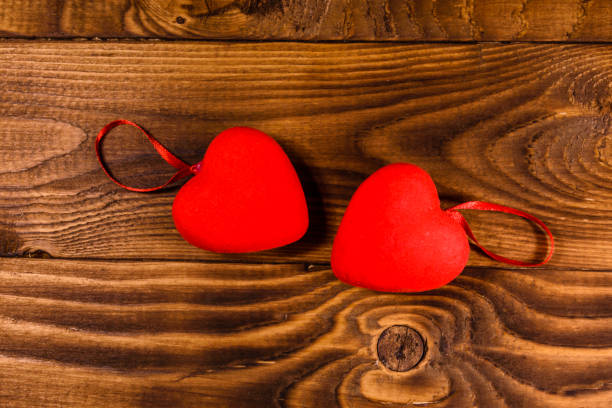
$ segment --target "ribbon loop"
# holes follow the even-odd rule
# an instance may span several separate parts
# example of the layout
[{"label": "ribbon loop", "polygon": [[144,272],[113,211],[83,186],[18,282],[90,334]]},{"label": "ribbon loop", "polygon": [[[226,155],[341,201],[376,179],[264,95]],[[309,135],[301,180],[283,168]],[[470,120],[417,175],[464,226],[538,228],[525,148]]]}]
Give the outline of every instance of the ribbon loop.
[{"label": "ribbon loop", "polygon": [[[478,247],[490,257],[498,261],[513,265],[528,267],[536,267],[546,264],[552,257],[554,250],[554,239],[552,233],[543,222],[534,216],[525,212],[513,208],[491,203],[479,201],[471,201],[457,205],[446,210],[449,216],[459,223],[466,233]],[[535,223],[545,231],[550,241],[550,245],[548,253],[543,261],[536,263],[530,263],[503,257],[492,252],[483,247],[478,241],[474,235],[465,218],[456,210],[477,210],[501,212],[519,216],[529,220]]]},{"label": "ribbon loop", "polygon": [[[198,164],[191,166],[174,155],[158,141],[150,135],[141,127],[135,123],[124,119],[120,119],[111,122],[104,126],[100,131],[97,136],[95,143],[96,156],[104,172],[114,183],[127,190],[138,192],[152,192],[163,188],[177,180],[198,172],[199,168]],[[129,125],[137,128],[146,136],[157,152],[163,159],[178,171],[165,183],[158,186],[147,188],[137,188],[124,185],[112,176],[103,159],[101,153],[101,144],[102,140],[111,130],[120,125]]]}]

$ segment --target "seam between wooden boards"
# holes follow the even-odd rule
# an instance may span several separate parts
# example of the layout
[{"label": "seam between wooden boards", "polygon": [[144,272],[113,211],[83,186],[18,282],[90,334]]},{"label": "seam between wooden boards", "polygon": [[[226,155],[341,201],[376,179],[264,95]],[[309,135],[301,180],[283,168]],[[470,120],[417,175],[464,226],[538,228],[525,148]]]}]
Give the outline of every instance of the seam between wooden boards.
[{"label": "seam between wooden boards", "polygon": [[553,40],[311,40],[279,39],[265,39],[231,38],[226,39],[212,38],[196,38],[148,37],[62,37],[0,36],[0,42],[72,42],[83,43],[87,42],[110,43],[225,43],[266,43],[271,44],[275,43],[292,44],[362,44],[372,45],[376,44],[385,45],[395,44],[400,45],[466,45],[489,44],[527,44],[550,45],[612,45],[612,41],[579,41],[573,40],[569,41]]},{"label": "seam between wooden boards", "polygon": [[[26,261],[31,260],[36,261],[40,260],[64,262],[66,261],[85,262],[91,262],[132,263],[136,262],[159,263],[175,263],[198,264],[206,264],[221,265],[225,264],[248,265],[304,265],[304,271],[327,269],[331,269],[331,262],[309,262],[285,260],[280,259],[276,262],[267,260],[259,262],[254,260],[236,259],[211,259],[207,260],[199,259],[193,259],[169,258],[171,259],[137,257],[133,258],[89,257],[54,257],[0,256],[0,260],[21,260]],[[476,270],[486,270],[490,269],[514,271],[527,271],[531,270],[538,271],[568,271],[601,272],[612,272],[612,269],[604,268],[557,267],[539,267],[535,268],[512,266],[500,264],[491,266],[479,265],[466,265],[465,270],[471,269]]]}]

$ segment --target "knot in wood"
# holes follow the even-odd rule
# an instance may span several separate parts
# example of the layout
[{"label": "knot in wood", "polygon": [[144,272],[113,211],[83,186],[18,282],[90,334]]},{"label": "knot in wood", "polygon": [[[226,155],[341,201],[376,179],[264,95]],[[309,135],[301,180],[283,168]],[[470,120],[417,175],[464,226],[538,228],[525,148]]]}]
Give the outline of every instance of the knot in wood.
[{"label": "knot in wood", "polygon": [[422,360],[425,350],[424,340],[416,330],[404,325],[395,325],[389,327],[383,331],[378,340],[377,346],[377,350],[379,361],[388,368],[393,371],[407,371],[416,366]]}]

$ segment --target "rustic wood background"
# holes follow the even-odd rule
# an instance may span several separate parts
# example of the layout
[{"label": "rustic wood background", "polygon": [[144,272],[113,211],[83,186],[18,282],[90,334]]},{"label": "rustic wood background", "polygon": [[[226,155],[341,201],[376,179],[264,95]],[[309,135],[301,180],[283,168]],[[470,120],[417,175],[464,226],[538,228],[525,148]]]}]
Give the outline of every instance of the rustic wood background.
[{"label": "rustic wood background", "polygon": [[[612,2],[605,0],[412,0],[341,1],[337,0],[108,0],[3,0],[0,7],[0,407],[612,407],[612,42]],[[330,244],[352,192],[372,171],[395,160],[416,163],[432,174],[445,207],[467,200],[487,200],[524,209],[545,220],[557,238],[558,249],[547,268],[513,269],[472,250],[468,268],[458,279],[437,291],[397,296],[353,288],[336,281],[329,268]],[[276,138],[289,153],[305,186],[311,212],[311,228],[303,240],[286,248],[247,255],[216,255],[188,246],[174,229],[169,210],[177,188],[146,195],[128,192],[110,183],[98,166],[93,149],[94,136],[106,122],[122,117],[138,122],[184,160],[197,162],[216,133],[235,125],[255,126]],[[119,127],[103,147],[113,172],[128,184],[144,186],[164,180],[171,172],[137,131]],[[504,255],[531,261],[546,252],[546,238],[532,225],[515,217],[493,214],[466,214],[482,242]],[[377,354],[380,333],[395,325],[406,325],[422,336],[423,359],[405,373],[389,370]]]}]

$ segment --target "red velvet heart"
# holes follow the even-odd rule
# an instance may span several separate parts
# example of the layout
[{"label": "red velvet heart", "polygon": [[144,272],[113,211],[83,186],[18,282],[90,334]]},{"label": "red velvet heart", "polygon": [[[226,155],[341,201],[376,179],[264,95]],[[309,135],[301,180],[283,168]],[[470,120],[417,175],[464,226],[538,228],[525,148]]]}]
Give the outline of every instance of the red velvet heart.
[{"label": "red velvet heart", "polygon": [[333,244],[331,264],[334,273],[341,280],[352,285],[387,292],[414,292],[435,289],[451,281],[463,271],[469,256],[469,244],[463,228],[441,209],[437,191],[431,178],[423,169],[411,164],[399,163],[383,167],[374,173],[360,185],[350,201]]},{"label": "red velvet heart", "polygon": [[172,212],[176,228],[189,243],[206,250],[225,253],[237,253],[257,251],[283,246],[298,240],[304,235],[308,227],[308,212],[303,189],[293,166],[285,153],[275,140],[264,133],[254,129],[243,127],[236,127],[223,131],[211,142],[201,163],[201,170],[180,189],[174,201]]}]

